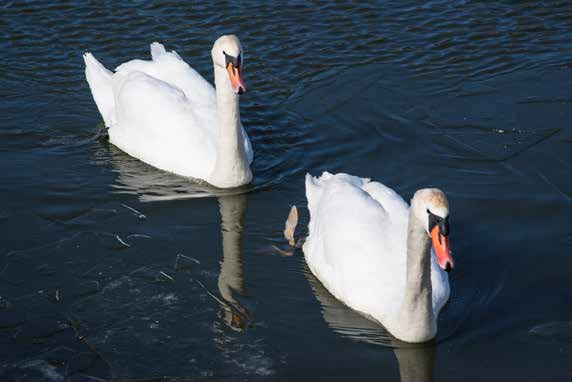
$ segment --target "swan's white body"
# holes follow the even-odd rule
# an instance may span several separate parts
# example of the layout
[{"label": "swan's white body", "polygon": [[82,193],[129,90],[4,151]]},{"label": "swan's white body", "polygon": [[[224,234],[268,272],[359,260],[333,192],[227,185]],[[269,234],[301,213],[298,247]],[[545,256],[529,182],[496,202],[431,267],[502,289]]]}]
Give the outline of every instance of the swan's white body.
[{"label": "swan's white body", "polygon": [[[151,48],[152,60],[133,60],[121,65],[113,73],[101,65],[91,53],[85,53],[86,77],[98,108],[109,131],[110,142],[128,154],[160,169],[193,178],[201,179],[220,187],[232,187],[248,183],[252,176],[248,166],[252,161],[253,153],[250,141],[240,122],[238,111],[234,121],[240,130],[240,140],[244,147],[247,172],[222,181],[213,175],[221,151],[236,150],[230,143],[230,149],[220,143],[220,136],[225,134],[221,114],[225,110],[217,110],[217,101],[222,99],[221,104],[233,102],[230,86],[226,90],[224,77],[219,79],[222,89],[216,89],[192,68],[175,52],[167,52],[161,43],[152,43]],[[238,109],[238,94],[235,102]],[[215,78],[218,70],[215,65]]]},{"label": "swan's white body", "polygon": [[410,342],[421,342],[432,338],[436,333],[436,317],[450,296],[448,274],[439,267],[432,249],[430,264],[430,284],[432,288],[431,312],[424,313],[429,322],[427,330],[423,329],[420,334],[414,334],[403,315],[403,306],[408,284],[407,266],[408,255],[407,242],[410,207],[397,193],[380,183],[349,175],[324,173],[320,178],[306,175],[306,192],[310,214],[309,233],[303,249],[308,266],[312,272],[334,296],[348,306],[379,322],[397,338]]}]

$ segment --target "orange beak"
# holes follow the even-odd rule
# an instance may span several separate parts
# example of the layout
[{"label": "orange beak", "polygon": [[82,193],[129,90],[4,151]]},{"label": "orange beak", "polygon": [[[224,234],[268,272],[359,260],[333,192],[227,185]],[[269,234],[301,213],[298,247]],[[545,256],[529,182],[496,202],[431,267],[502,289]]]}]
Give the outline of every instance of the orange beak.
[{"label": "orange beak", "polygon": [[439,266],[443,269],[448,272],[454,268],[454,262],[451,253],[448,237],[441,234],[438,224],[431,231],[432,243],[436,253]]},{"label": "orange beak", "polygon": [[243,80],[240,67],[236,68],[233,64],[229,62],[227,66],[227,69],[233,90],[236,94],[242,94],[246,92],[246,87]]}]

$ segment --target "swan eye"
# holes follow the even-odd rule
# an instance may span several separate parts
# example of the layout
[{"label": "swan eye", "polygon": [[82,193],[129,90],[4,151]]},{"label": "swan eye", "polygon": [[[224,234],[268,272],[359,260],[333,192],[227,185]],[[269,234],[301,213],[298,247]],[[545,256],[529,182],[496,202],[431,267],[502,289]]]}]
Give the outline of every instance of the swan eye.
[{"label": "swan eye", "polygon": [[229,63],[233,65],[233,67],[238,68],[240,67],[241,59],[240,53],[237,57],[227,54],[224,50],[223,53],[225,57],[225,67],[228,67]]},{"label": "swan eye", "polygon": [[428,215],[429,213],[428,220],[428,225],[429,231],[432,231],[435,226],[439,226],[440,234],[446,237],[449,233],[449,218],[448,216],[444,218],[441,217],[434,214],[428,209],[427,208]]}]

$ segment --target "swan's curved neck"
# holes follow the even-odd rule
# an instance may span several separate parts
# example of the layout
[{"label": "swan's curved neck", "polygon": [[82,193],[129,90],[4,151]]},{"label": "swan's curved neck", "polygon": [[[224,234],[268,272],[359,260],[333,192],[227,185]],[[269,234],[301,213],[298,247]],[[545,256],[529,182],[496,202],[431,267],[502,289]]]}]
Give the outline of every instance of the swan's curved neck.
[{"label": "swan's curved neck", "polygon": [[431,260],[431,243],[429,237],[420,221],[414,215],[412,206],[410,210],[407,237],[407,272],[404,298],[400,309],[398,325],[399,338],[408,342],[421,342],[429,340],[435,336],[437,328],[432,305]]},{"label": "swan's curved neck", "polygon": [[217,187],[223,188],[240,186],[250,182],[252,175],[245,150],[240,120],[239,100],[239,96],[233,92],[228,75],[225,69],[215,66],[215,78],[217,111],[217,144],[216,151],[217,155],[214,168],[209,177],[208,182]]}]

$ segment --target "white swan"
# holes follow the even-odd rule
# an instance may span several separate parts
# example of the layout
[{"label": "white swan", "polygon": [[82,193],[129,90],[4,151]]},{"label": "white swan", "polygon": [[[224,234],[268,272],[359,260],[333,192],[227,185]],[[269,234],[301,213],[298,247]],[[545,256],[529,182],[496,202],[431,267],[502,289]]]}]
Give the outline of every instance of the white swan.
[{"label": "white swan", "polygon": [[319,178],[306,175],[306,192],[310,214],[309,235],[303,247],[307,264],[312,272],[334,296],[348,306],[380,323],[395,337],[405,342],[425,342],[435,337],[437,330],[437,316],[449,297],[450,290],[447,272],[454,267],[448,240],[448,224],[449,206],[444,194],[439,189],[423,189],[416,192],[411,202],[411,207],[395,192],[382,184],[346,174],[333,175],[326,172]]},{"label": "white swan", "polygon": [[242,186],[252,180],[250,165],[253,155],[251,144],[240,120],[239,97],[246,89],[242,77],[243,57],[241,44],[235,35],[221,36],[214,44],[211,52],[213,63],[216,90],[174,51],[167,52],[162,44],[155,42],[151,45],[152,61],[133,60],[119,66],[114,73],[108,70],[90,53],[85,53],[86,75],[93,97],[109,131],[110,142],[132,156],[160,169],[185,176],[204,180],[219,188]]}]

